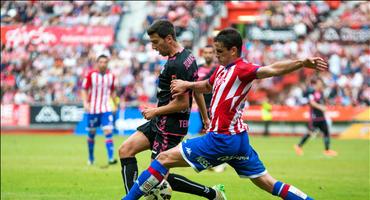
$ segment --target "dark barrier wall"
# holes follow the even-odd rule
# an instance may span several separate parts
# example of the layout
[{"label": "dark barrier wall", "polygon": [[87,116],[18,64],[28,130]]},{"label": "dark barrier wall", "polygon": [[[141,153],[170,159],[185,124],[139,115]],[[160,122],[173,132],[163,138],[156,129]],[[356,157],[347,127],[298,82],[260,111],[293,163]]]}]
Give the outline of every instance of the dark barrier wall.
[{"label": "dark barrier wall", "polygon": [[31,125],[38,124],[46,124],[44,125],[53,124],[75,124],[82,120],[83,115],[84,111],[83,107],[80,105],[36,105],[30,107],[30,123]]}]

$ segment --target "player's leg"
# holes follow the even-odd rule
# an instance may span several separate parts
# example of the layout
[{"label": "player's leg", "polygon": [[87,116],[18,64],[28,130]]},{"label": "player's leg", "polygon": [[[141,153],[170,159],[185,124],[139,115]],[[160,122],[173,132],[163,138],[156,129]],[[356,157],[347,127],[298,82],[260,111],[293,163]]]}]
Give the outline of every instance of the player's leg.
[{"label": "player's leg", "polygon": [[[198,172],[203,170],[207,168],[207,162],[209,167],[218,165],[222,162],[219,161],[215,162],[211,159],[203,160],[203,166],[199,163],[200,161],[196,159],[200,157],[206,158],[211,156],[205,154],[213,151],[208,148],[212,145],[204,141],[211,135],[207,134],[201,137],[189,139],[181,143],[181,147],[180,152],[182,152],[183,157],[188,163],[191,166]],[[167,179],[171,186],[174,191],[182,192],[186,193],[193,194],[204,197],[208,199],[226,199],[224,192],[223,185],[217,185],[217,187],[208,187],[190,180],[183,176],[176,174],[170,174]]]},{"label": "player's leg", "polygon": [[111,112],[106,112],[101,114],[101,124],[105,137],[105,144],[107,152],[108,160],[108,164],[116,164],[117,162],[116,158],[115,160],[114,157],[114,151],[113,134],[112,129],[113,131],[113,116]]},{"label": "player's leg", "polygon": [[278,196],[285,200],[311,200],[313,199],[298,189],[291,185],[278,181],[272,177],[269,173],[267,173],[263,175],[255,178],[252,178],[251,181],[256,185],[262,189],[270,193],[275,196]]},{"label": "player's leg", "polygon": [[[151,166],[139,176],[138,180],[132,188],[129,193],[124,199],[137,199],[144,194],[149,192],[153,188],[161,182],[163,178],[170,168],[177,167],[186,167],[190,165],[193,169],[199,172],[211,166],[220,164],[220,161],[209,159],[210,147],[209,142],[205,142],[206,138],[209,134],[188,140],[171,149],[161,153],[158,156],[151,164]],[[217,195],[223,195],[221,196],[217,196],[217,199],[226,199],[222,191],[217,191]],[[212,198],[212,199],[216,199],[216,196]],[[199,159],[200,156],[204,159]]]},{"label": "player's leg", "polygon": [[[192,181],[181,175],[177,174],[170,173],[166,178],[171,187],[173,191],[182,192],[196,195],[204,197],[210,199],[214,199],[216,195],[216,191],[213,189],[204,185]],[[182,136],[178,136],[163,134],[157,134],[154,143],[152,154],[152,158],[155,159],[158,155],[160,153],[177,146],[181,141],[183,137]]]},{"label": "player's leg", "polygon": [[143,125],[139,127],[137,131],[121,144],[119,148],[119,154],[121,165],[121,172],[124,185],[127,194],[130,189],[133,185],[137,178],[138,174],[138,169],[136,157],[135,157],[137,153],[141,152],[150,148],[151,143],[154,139],[154,137],[150,138],[150,122],[148,122]]},{"label": "player's leg", "polygon": [[318,122],[318,127],[323,134],[324,145],[325,147],[324,155],[331,156],[337,156],[337,152],[333,150],[330,149],[330,135],[328,125],[326,121],[321,121],[323,122]]},{"label": "player's leg", "polygon": [[294,187],[276,180],[268,173],[258,155],[249,143],[248,134],[242,134],[240,140],[240,147],[238,151],[239,157],[238,155],[238,159],[233,159],[228,162],[235,170],[241,178],[250,178],[253,183],[262,189],[276,196],[279,196],[286,200],[313,200],[305,194]]},{"label": "player's leg", "polygon": [[[286,184],[275,179],[266,171],[262,163],[259,159],[257,153],[253,150],[249,155],[249,161],[243,161],[241,160],[233,162],[232,165],[233,167],[236,166],[235,169],[241,178],[250,178],[252,182],[260,188],[270,193],[275,196],[278,196],[285,200],[313,200],[311,198],[301,191],[293,186]],[[239,167],[243,163],[245,167]]]},{"label": "player's leg", "polygon": [[86,130],[88,131],[87,136],[88,154],[88,165],[90,165],[94,164],[94,148],[95,144],[96,128],[98,125],[98,116],[95,114],[87,114],[87,126]]},{"label": "player's leg", "polygon": [[171,187],[173,191],[181,192],[185,193],[192,194],[204,197],[208,199],[215,199],[217,193],[216,189],[198,183],[190,180],[187,178],[183,176],[178,174],[170,173],[167,178],[167,180]]},{"label": "player's leg", "polygon": [[304,153],[302,148],[303,146],[307,141],[310,137],[312,133],[314,130],[313,122],[311,121],[309,121],[308,126],[308,132],[303,136],[298,144],[294,145],[294,148],[297,155],[303,155],[303,153]]},{"label": "player's leg", "polygon": [[132,187],[129,192],[123,199],[126,200],[136,200],[145,194],[146,194],[155,187],[160,184],[168,172],[171,167],[184,167],[188,165],[184,159],[183,159],[178,146],[164,152],[161,152],[155,160],[153,160],[148,169],[142,172]]}]

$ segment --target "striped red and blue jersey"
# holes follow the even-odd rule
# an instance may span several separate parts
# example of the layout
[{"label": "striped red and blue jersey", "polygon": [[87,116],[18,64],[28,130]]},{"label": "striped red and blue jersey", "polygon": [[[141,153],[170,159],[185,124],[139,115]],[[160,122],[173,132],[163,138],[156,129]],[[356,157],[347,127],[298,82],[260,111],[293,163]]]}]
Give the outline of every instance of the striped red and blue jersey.
[{"label": "striped red and blue jersey", "polygon": [[112,108],[110,102],[110,98],[111,94],[114,90],[114,84],[115,78],[113,74],[108,71],[107,72],[103,74],[96,70],[92,70],[94,71],[91,71],[86,75],[82,84],[83,89],[84,89],[88,91],[88,100],[90,104],[89,113],[91,114],[95,114],[107,112],[111,112]]},{"label": "striped red and blue jersey", "polygon": [[248,62],[240,58],[226,66],[220,65],[209,79],[209,82],[212,86],[213,97],[212,97],[210,109],[211,123],[208,131],[218,133],[231,135],[240,133],[248,130],[248,126],[244,124],[241,118],[242,114],[242,106],[245,98],[252,85],[252,81],[257,78],[257,71],[260,66]]}]

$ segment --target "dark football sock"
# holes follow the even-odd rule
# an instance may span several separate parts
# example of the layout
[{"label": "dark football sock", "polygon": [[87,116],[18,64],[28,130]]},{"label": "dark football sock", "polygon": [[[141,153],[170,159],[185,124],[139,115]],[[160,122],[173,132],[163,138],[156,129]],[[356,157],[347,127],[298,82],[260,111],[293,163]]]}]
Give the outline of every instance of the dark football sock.
[{"label": "dark football sock", "polygon": [[211,188],[194,182],[180,175],[171,173],[170,175],[169,173],[167,180],[174,191],[181,192],[198,195],[199,196],[205,197],[209,199],[214,199],[216,196],[216,192],[215,190]]},{"label": "dark football sock", "polygon": [[121,163],[121,172],[125,188],[127,194],[128,192],[134,184],[135,180],[136,181],[138,174],[138,170],[137,161],[135,157],[129,157],[127,158],[122,158],[120,159]]},{"label": "dark football sock", "polygon": [[297,145],[301,147],[302,147],[310,136],[310,134],[307,134],[303,136],[299,144]]}]

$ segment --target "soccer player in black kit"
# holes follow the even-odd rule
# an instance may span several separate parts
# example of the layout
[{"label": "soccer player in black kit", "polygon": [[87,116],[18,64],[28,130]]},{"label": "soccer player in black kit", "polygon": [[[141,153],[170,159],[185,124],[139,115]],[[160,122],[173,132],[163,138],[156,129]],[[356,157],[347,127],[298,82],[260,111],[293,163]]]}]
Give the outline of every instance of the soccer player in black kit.
[{"label": "soccer player in black kit", "polygon": [[307,95],[310,107],[310,117],[308,125],[309,132],[305,134],[297,145],[293,145],[297,155],[303,155],[303,151],[302,147],[306,142],[313,132],[319,130],[325,136],[323,137],[325,148],[324,155],[331,156],[336,156],[337,152],[330,149],[330,134],[327,120],[325,116],[326,107],[325,106],[325,101],[323,93],[323,83],[321,79],[313,79],[311,82],[314,88],[307,88]]},{"label": "soccer player in black kit", "polygon": [[[137,178],[138,174],[138,170],[137,161],[135,157],[136,154],[148,149],[152,150],[151,158],[154,159],[159,153],[177,146],[182,140],[187,133],[192,102],[192,90],[178,97],[172,98],[170,90],[170,84],[173,79],[180,79],[190,81],[196,81],[198,77],[197,73],[198,69],[195,59],[191,52],[181,47],[176,40],[175,31],[173,24],[166,20],[158,20],[151,25],[147,31],[154,50],[158,51],[163,56],[168,56],[168,59],[164,67],[159,76],[158,91],[157,93],[158,103],[156,108],[147,108],[142,111],[144,118],[150,121],[138,127],[136,132],[120,145],[119,154],[122,168],[121,172],[127,194]],[[174,191],[189,193],[205,197],[208,199],[224,199],[224,194],[223,187],[219,185],[212,188],[191,181],[181,175],[169,173],[167,180]],[[203,121],[209,122],[203,96],[194,92],[194,96],[202,114]]]}]

